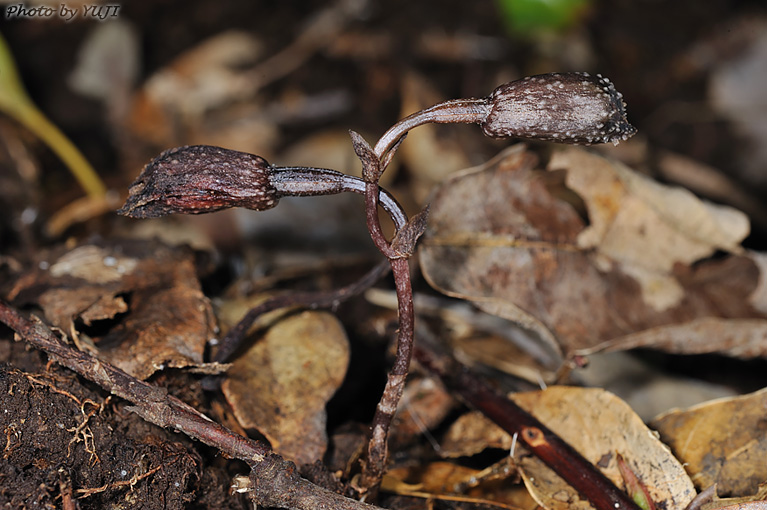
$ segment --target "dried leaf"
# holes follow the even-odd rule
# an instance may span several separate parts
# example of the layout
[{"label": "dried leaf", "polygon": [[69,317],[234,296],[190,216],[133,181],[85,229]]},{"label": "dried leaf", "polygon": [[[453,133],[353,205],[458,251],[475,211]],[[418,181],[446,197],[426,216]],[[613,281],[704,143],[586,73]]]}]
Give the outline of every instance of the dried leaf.
[{"label": "dried leaf", "polygon": [[[620,487],[623,480],[618,467],[616,452],[622,454],[632,470],[646,487],[654,503],[668,510],[683,509],[696,494],[692,483],[680,463],[644,424],[628,405],[605,390],[554,386],[542,391],[512,394],[511,398],[571,445],[588,460],[600,468],[604,474]],[[514,456],[526,485],[537,502],[549,510],[584,509],[591,508],[590,503],[580,499],[578,493],[538,459],[530,456],[506,433],[479,413],[470,413],[461,417],[449,430],[442,445],[443,450],[453,455],[471,455],[487,448],[513,448]]]},{"label": "dried leaf", "polygon": [[409,381],[406,385],[401,399],[401,403],[390,433],[390,444],[400,444],[431,430],[437,426],[455,406],[455,401],[445,389],[432,378],[428,377]]},{"label": "dried leaf", "polygon": [[[215,321],[209,301],[201,291],[192,254],[186,249],[169,247],[157,242],[133,241],[100,245],[86,244],[67,251],[45,255],[38,270],[21,278],[12,292],[18,301],[39,303],[51,323],[67,332],[76,331],[80,320],[87,328],[96,321],[113,320],[117,322],[107,331],[80,329],[89,332],[98,345],[98,356],[143,380],[164,367],[200,366],[206,342],[213,337]],[[119,314],[127,314],[121,320]]]},{"label": "dried leaf", "polygon": [[[628,405],[613,395],[600,389],[567,388],[555,386],[543,391],[515,394],[513,400],[532,414],[576,449],[588,460],[598,466],[607,477],[621,487],[622,481],[617,465],[616,452],[622,454],[633,471],[647,488],[651,498],[658,506],[670,510],[681,510],[694,498],[695,492],[693,485],[681,464],[644,424]],[[590,504],[583,500],[552,471],[536,458],[520,455],[515,455],[526,485],[538,502],[549,510],[562,509],[591,508]]]},{"label": "dried leaf", "polygon": [[685,292],[671,271],[676,263],[688,265],[712,254],[718,249],[733,252],[740,251],[739,243],[749,234],[749,222],[745,215],[733,209],[704,202],[685,189],[667,187],[631,171],[628,167],[576,148],[554,152],[548,170],[566,169],[566,184],[580,195],[588,209],[590,224],[578,235],[577,244],[580,249],[593,249],[610,260],[604,264],[620,263],[622,269],[640,283],[643,300],[659,312],[680,304]]},{"label": "dried leaf", "polygon": [[763,461],[767,455],[767,438],[764,433],[765,425],[765,409],[767,405],[767,389],[747,395],[721,399],[699,405],[683,410],[674,410],[655,419],[651,424],[660,434],[663,441],[670,445],[675,454],[685,465],[697,487],[704,488],[716,482],[720,494],[743,496],[755,493],[760,484],[767,480],[767,464]]},{"label": "dried leaf", "polygon": [[275,451],[291,459],[300,465],[314,462],[324,455],[327,445],[325,405],[343,381],[349,360],[348,340],[340,322],[332,315],[322,312],[306,312],[287,318],[277,323],[241,357],[234,363],[222,388],[240,424],[246,429],[255,429],[267,437]]},{"label": "dried leaf", "polygon": [[517,147],[484,167],[449,179],[435,192],[428,231],[421,245],[421,266],[428,281],[443,293],[471,300],[485,311],[513,320],[532,330],[552,346],[558,342],[566,353],[586,354],[599,350],[649,346],[674,352],[720,352],[745,357],[767,354],[767,323],[761,310],[763,296],[758,254],[731,255],[709,260],[704,259],[718,250],[742,251],[738,244],[749,228],[744,216],[732,209],[706,204],[685,191],[667,188],[632,173],[629,169],[573,147],[552,158],[550,170],[566,169],[567,185],[580,194],[592,223],[587,226],[571,205],[548,191],[552,175],[534,170],[535,158]]},{"label": "dried leaf", "polygon": [[388,471],[383,480],[381,488],[386,491],[402,495],[455,502],[472,505],[485,504],[495,508],[507,508],[511,510],[532,509],[536,508],[536,503],[522,485],[508,483],[507,479],[515,473],[507,457],[506,462],[499,462],[495,471],[490,469],[478,470],[446,462],[434,462],[409,468],[395,468]]},{"label": "dried leaf", "polygon": [[473,411],[462,415],[452,424],[443,438],[440,447],[441,455],[452,458],[475,455],[489,448],[495,448],[510,450],[514,441],[511,436],[478,411]]}]

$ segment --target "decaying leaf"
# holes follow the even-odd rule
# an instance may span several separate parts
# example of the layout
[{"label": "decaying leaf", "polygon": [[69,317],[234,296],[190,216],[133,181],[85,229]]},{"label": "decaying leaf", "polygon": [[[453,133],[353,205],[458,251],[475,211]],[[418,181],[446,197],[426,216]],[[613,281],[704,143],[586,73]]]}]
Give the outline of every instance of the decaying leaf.
[{"label": "decaying leaf", "polygon": [[716,482],[719,495],[746,496],[756,493],[759,485],[767,480],[767,464],[764,460],[767,455],[767,438],[765,434],[765,410],[767,406],[767,390],[761,390],[752,394],[712,401],[683,410],[674,410],[655,419],[651,424],[660,434],[663,441],[670,445],[675,454],[685,465],[697,487],[704,488]]},{"label": "decaying leaf", "polygon": [[261,43],[250,34],[240,31],[230,30],[211,37],[181,54],[172,62],[152,75],[134,95],[131,108],[127,118],[127,127],[137,138],[163,148],[186,144],[212,144],[266,155],[279,136],[273,121],[263,117],[262,106],[256,108],[255,97],[261,84],[251,72],[262,52]]},{"label": "decaying leaf", "polygon": [[[577,450],[587,459],[599,467],[606,476],[619,486],[624,486],[617,465],[616,453],[620,453],[636,475],[646,487],[652,500],[661,508],[682,510],[695,495],[695,490],[682,465],[633,411],[628,405],[610,393],[600,389],[572,388],[555,386],[543,391],[516,394],[512,396],[514,401],[532,414]],[[536,499],[550,510],[558,509],[589,508],[589,504],[583,501],[552,471],[536,458],[519,455],[518,461],[525,483]]]},{"label": "decaying leaf", "polygon": [[512,437],[478,411],[462,414],[450,427],[442,439],[440,447],[440,452],[443,456],[452,458],[475,455],[489,448],[494,448],[506,450],[510,450],[514,442]]},{"label": "decaying leaf", "polygon": [[282,320],[270,328],[268,332],[234,363],[222,388],[240,424],[246,429],[255,429],[267,438],[275,451],[301,465],[314,462],[322,457],[327,446],[325,405],[344,379],[349,359],[349,347],[346,335],[339,321],[333,316],[324,312],[304,312]]},{"label": "decaying leaf", "polygon": [[[661,508],[682,510],[695,495],[694,487],[682,466],[628,405],[610,393],[600,389],[555,386],[542,391],[512,394],[511,398],[571,445],[588,460],[600,468],[603,473],[621,488],[623,483],[618,467],[616,454],[620,453],[636,475],[647,488],[652,500]],[[517,443],[514,447],[514,456],[526,485],[536,500],[548,510],[585,509],[592,507],[549,468],[536,458],[529,456]],[[487,446],[510,448],[514,440],[484,417],[472,414],[460,424],[463,430],[485,431],[491,439]],[[479,434],[472,434],[475,452],[480,445]],[[451,431],[447,435],[457,438],[463,432]]]},{"label": "decaying leaf", "polygon": [[410,468],[395,468],[388,471],[383,480],[382,490],[401,495],[457,502],[466,505],[486,504],[493,508],[506,508],[510,510],[535,509],[537,504],[520,484],[498,483],[491,483],[505,480],[515,472],[509,461],[505,465],[507,469],[490,474],[479,470],[442,461],[438,461],[421,466],[414,466]]},{"label": "decaying leaf", "polygon": [[[92,337],[98,347],[97,355],[138,378],[145,379],[164,366],[177,368],[202,365],[205,344],[214,336],[215,321],[209,301],[203,294],[197,277],[193,254],[187,249],[170,247],[155,241],[127,241],[77,246],[70,250],[65,248],[43,255],[37,269],[21,277],[11,294],[18,302],[36,302],[43,310],[48,321],[68,333],[79,331]],[[114,321],[106,331],[97,321]]]},{"label": "decaying leaf", "polygon": [[583,199],[588,210],[590,225],[578,234],[577,245],[582,250],[596,250],[606,269],[618,262],[623,271],[639,282],[643,301],[659,312],[678,305],[684,297],[684,290],[672,271],[675,264],[689,265],[719,250],[738,253],[740,243],[749,232],[749,223],[745,215],[733,209],[704,202],[685,189],[665,186],[631,171],[628,167],[576,148],[569,148],[554,153],[548,166],[549,170],[566,169],[566,184]]},{"label": "decaying leaf", "polygon": [[395,444],[401,444],[432,430],[440,423],[455,406],[455,401],[445,389],[432,378],[426,377],[408,381],[403,392],[398,411],[390,433],[390,443]]},{"label": "decaying leaf", "polygon": [[[421,246],[421,266],[428,281],[443,293],[471,300],[485,311],[513,320],[534,331],[549,345],[559,344],[566,354],[587,354],[596,350],[649,346],[679,353],[721,352],[736,356],[749,357],[767,354],[767,321],[764,316],[764,278],[759,265],[760,256],[744,252],[738,244],[749,231],[746,217],[731,209],[702,202],[686,191],[664,187],[632,172],[627,168],[575,147],[554,154],[547,173],[535,170],[535,158],[517,146],[481,168],[453,177],[438,188],[433,199],[429,228]],[[548,191],[552,177],[564,172],[569,189],[579,194],[591,222],[587,225],[573,206]],[[719,250],[732,253],[719,258],[707,258]]]}]

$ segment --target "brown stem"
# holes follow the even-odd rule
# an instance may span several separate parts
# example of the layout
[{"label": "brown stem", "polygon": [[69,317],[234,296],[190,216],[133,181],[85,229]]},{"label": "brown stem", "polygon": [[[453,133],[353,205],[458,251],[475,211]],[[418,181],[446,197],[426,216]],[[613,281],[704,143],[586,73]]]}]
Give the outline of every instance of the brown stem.
[{"label": "brown stem", "polygon": [[258,317],[264,314],[277,309],[296,306],[305,307],[314,309],[319,308],[333,307],[346,300],[366,290],[382,277],[389,271],[390,266],[388,261],[382,261],[360,279],[345,287],[325,292],[320,291],[314,292],[294,293],[273,297],[253,308],[233,327],[228,331],[213,359],[216,362],[226,362],[242,343],[246,334]]},{"label": "brown stem", "polygon": [[384,474],[388,457],[388,433],[402,395],[412,355],[414,332],[414,314],[412,289],[408,262],[408,258],[396,258],[390,260],[395,282],[398,305],[399,328],[397,340],[397,350],[394,363],[388,375],[384,391],[377,407],[371,426],[371,437],[368,444],[366,462],[360,478],[359,487],[368,499],[374,499]]},{"label": "brown stem", "polygon": [[243,460],[251,466],[252,498],[258,505],[303,510],[322,508],[336,508],[344,510],[380,510],[375,507],[345,498],[314,485],[298,476],[295,465],[273,453],[267,445],[241,436],[214,422],[198,411],[159,388],[137,379],[109,363],[99,360],[84,352],[75,350],[55,335],[41,322],[28,319],[0,299],[0,320],[31,345],[46,352],[60,364],[96,383],[109,392],[133,403],[132,410],[148,421],[164,428],[172,428],[219,450],[227,456]]},{"label": "brown stem", "polygon": [[380,160],[404,136],[413,128],[428,123],[483,123],[489,112],[490,104],[487,98],[476,99],[472,98],[446,101],[417,112],[399,121],[382,136],[376,144],[374,152]]},{"label": "brown stem", "polygon": [[462,398],[467,404],[479,410],[508,433],[516,436],[528,449],[575,489],[598,510],[639,510],[639,508],[627,494],[620,490],[592,464],[584,458],[573,448],[531,415],[505,396],[492,388],[462,367],[457,368],[444,360],[438,360],[430,353],[421,348],[416,348],[414,354],[418,362],[441,379],[445,385]]},{"label": "brown stem", "polygon": [[[369,192],[374,195],[377,222],[377,205],[379,202],[391,218],[397,230],[402,229],[407,222],[407,215],[397,201],[385,190],[375,184],[369,185],[359,178],[328,169],[301,167],[272,167],[270,182],[277,192],[284,196],[301,196],[335,194],[345,192],[352,192],[365,195],[367,201]],[[312,308],[335,306],[339,303],[369,288],[389,270],[389,262],[383,262],[375,267],[358,281],[340,289],[328,292],[319,292],[301,293],[275,297],[253,308],[228,332],[215,356],[214,361],[223,362],[229,359],[242,342],[247,332],[258,317],[267,312],[288,306],[306,306]],[[380,234],[380,223],[377,223]]]},{"label": "brown stem", "polygon": [[[425,215],[418,215],[414,222],[403,225],[397,225],[397,233],[394,239],[400,241],[397,247],[388,242],[382,232],[378,215],[378,180],[384,168],[380,157],[376,155],[364,139],[358,133],[350,132],[355,150],[363,165],[363,178],[366,183],[365,198],[367,224],[371,237],[378,248],[389,260],[395,281],[398,303],[399,329],[395,362],[388,375],[385,388],[375,412],[371,427],[371,435],[368,445],[366,460],[357,487],[364,501],[375,499],[386,468],[388,453],[388,433],[404,388],[412,353],[414,330],[414,315],[412,289],[408,260],[415,246],[415,242],[425,227]],[[406,240],[397,239],[400,233],[407,233]],[[390,157],[383,157],[385,162],[389,162]],[[395,140],[391,143],[395,145],[399,142]]]}]

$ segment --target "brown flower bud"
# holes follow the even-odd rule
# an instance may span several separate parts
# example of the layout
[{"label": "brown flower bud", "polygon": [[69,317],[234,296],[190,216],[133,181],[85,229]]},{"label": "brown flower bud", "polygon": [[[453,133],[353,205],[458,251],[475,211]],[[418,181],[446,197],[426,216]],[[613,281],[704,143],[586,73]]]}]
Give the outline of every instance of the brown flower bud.
[{"label": "brown flower bud", "polygon": [[233,207],[244,207],[256,210],[265,210],[275,206],[280,196],[270,181],[272,169],[268,162],[259,156],[212,146],[188,146],[167,150],[145,166],[139,176],[129,189],[129,196],[125,204],[117,213],[138,218],[158,217],[173,213],[201,214]]},{"label": "brown flower bud", "polygon": [[490,110],[481,125],[486,135],[499,138],[516,137],[544,140],[562,143],[587,144],[612,142],[617,145],[618,141],[627,139],[637,131],[627,120],[622,96],[608,79],[600,75],[592,76],[586,73],[554,73],[529,77],[499,86],[488,98]]}]

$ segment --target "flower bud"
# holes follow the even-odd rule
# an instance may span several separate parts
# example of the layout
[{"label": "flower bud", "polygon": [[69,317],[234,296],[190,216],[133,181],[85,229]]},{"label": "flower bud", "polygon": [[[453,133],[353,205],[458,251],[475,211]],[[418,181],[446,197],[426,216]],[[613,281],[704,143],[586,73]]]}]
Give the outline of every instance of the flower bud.
[{"label": "flower bud", "polygon": [[167,150],[145,166],[139,176],[129,189],[129,196],[125,204],[117,213],[138,218],[158,217],[174,213],[196,214],[212,212],[233,207],[244,207],[256,210],[265,210],[275,206],[280,196],[270,182],[271,166],[261,157],[246,153],[210,146],[188,146]]},{"label": "flower bud", "polygon": [[576,144],[588,144],[612,142],[617,145],[618,141],[627,139],[637,131],[627,120],[622,96],[608,79],[600,75],[592,76],[586,73],[554,73],[529,77],[502,85],[495,89],[488,99],[490,111],[481,124],[486,135],[498,138],[517,137]]}]

